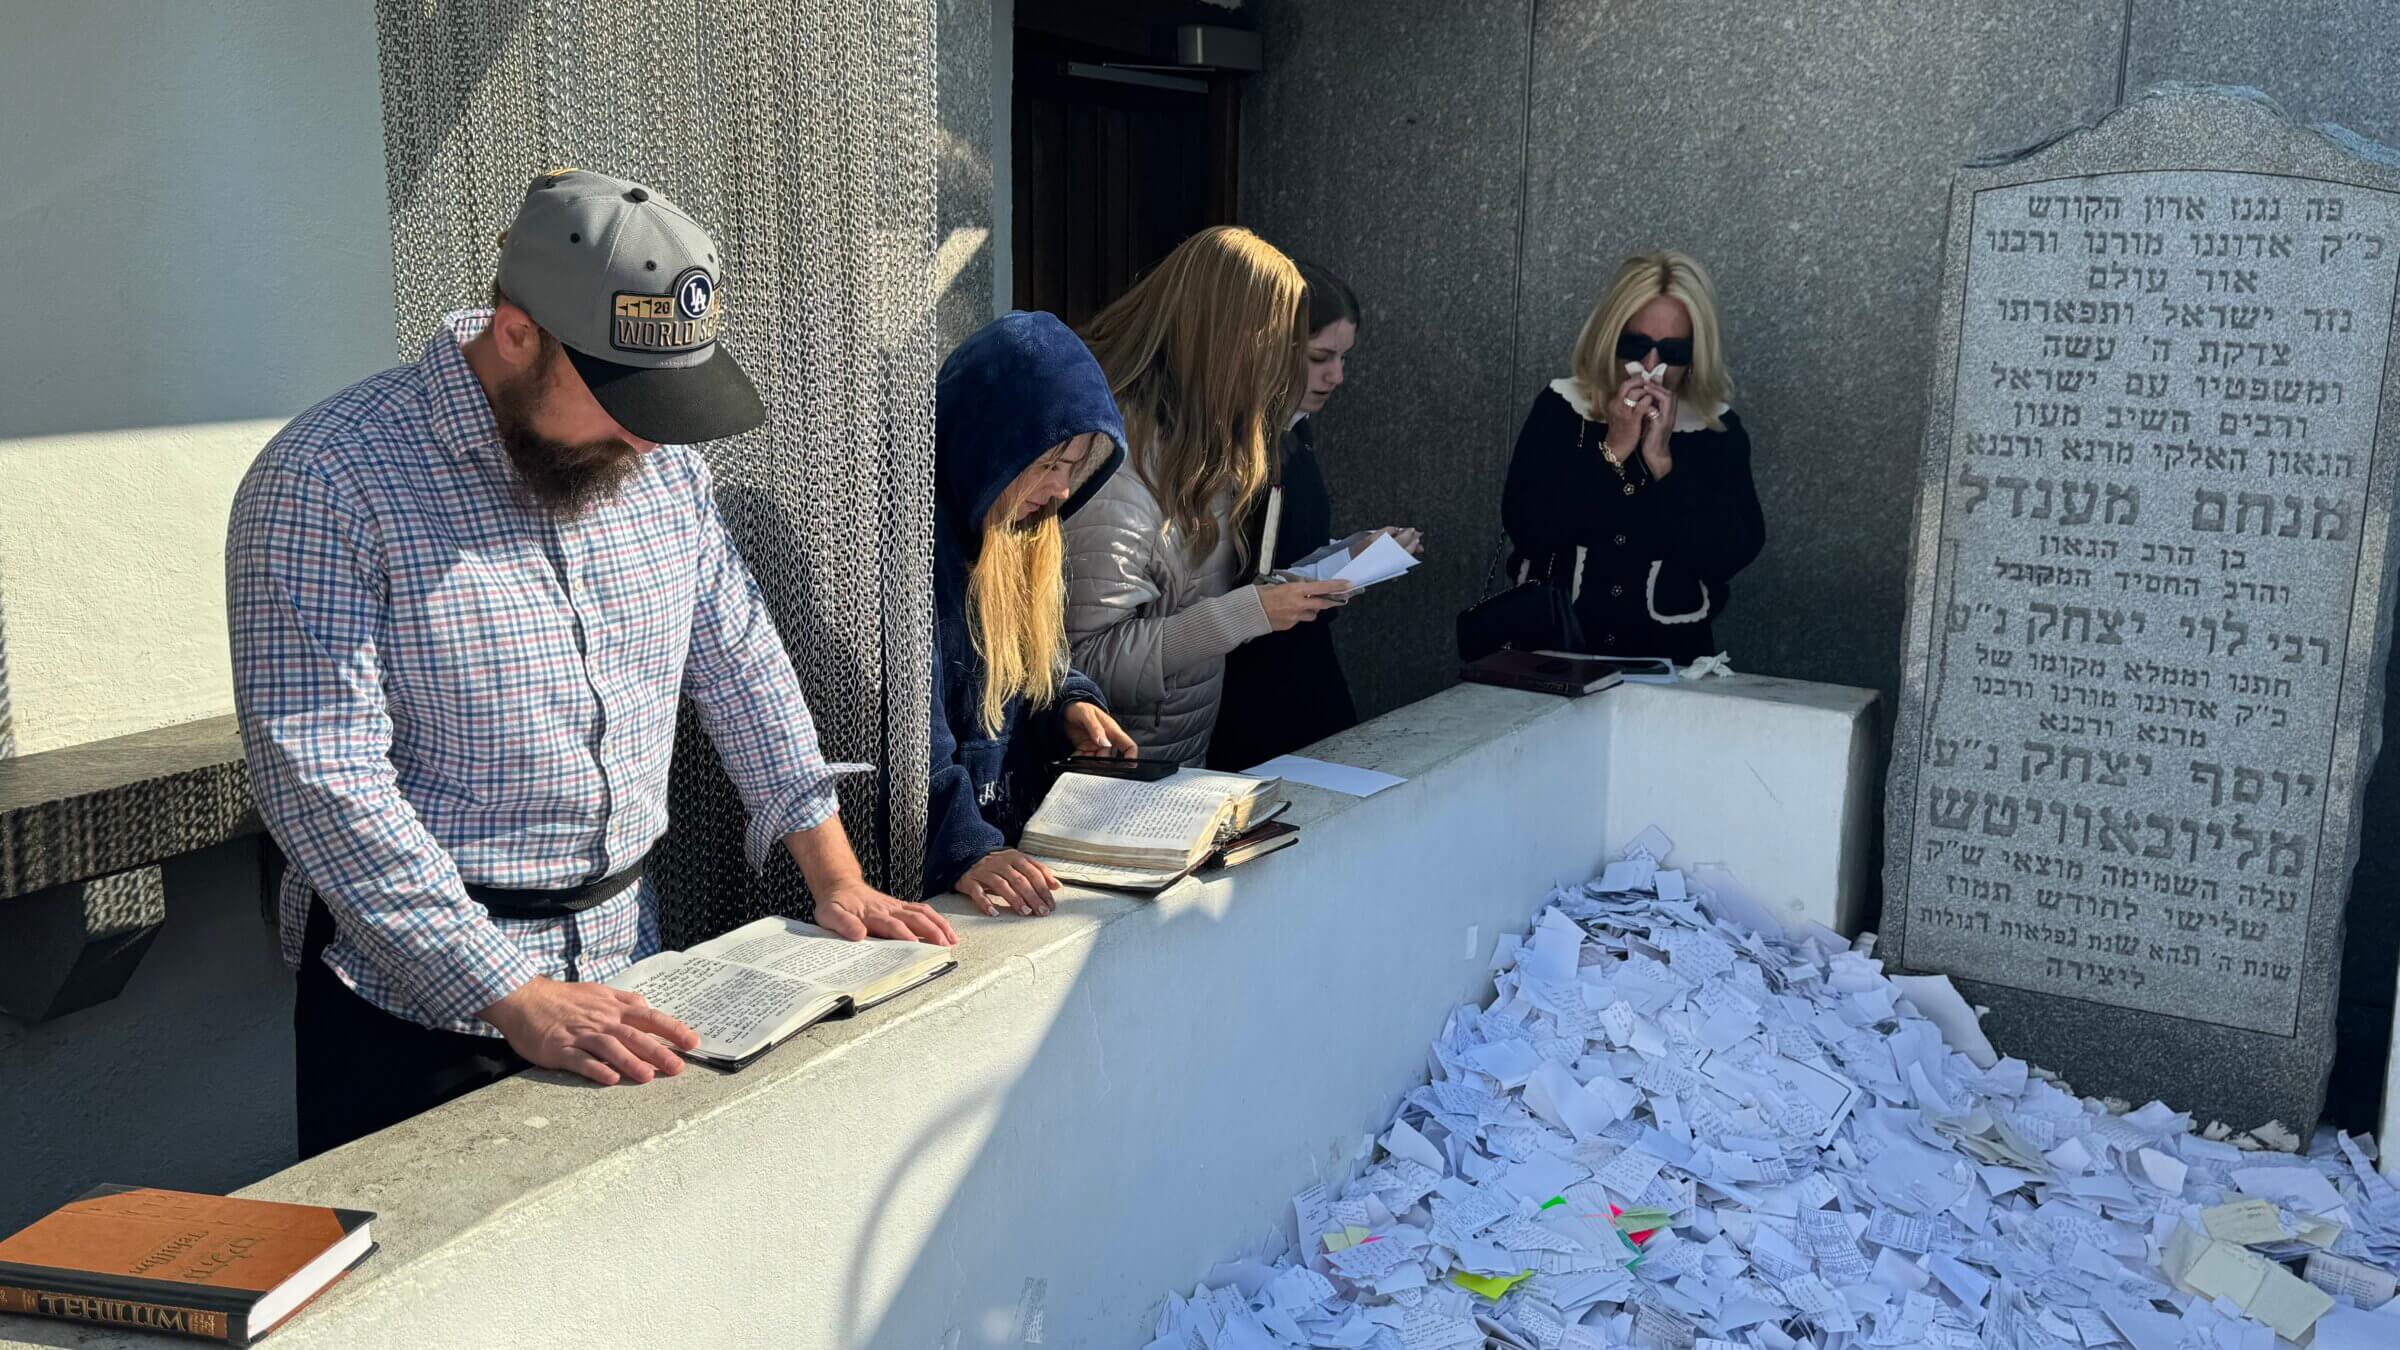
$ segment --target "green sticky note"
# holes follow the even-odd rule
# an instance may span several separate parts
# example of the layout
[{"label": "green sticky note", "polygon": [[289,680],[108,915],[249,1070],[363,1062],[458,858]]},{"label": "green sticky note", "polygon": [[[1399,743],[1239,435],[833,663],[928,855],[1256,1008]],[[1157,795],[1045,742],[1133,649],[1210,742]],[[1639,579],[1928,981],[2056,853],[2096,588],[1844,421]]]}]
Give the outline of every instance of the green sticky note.
[{"label": "green sticky note", "polygon": [[1513,1276],[1478,1276],[1461,1271],[1452,1273],[1451,1282],[1455,1285],[1485,1298],[1496,1302],[1518,1283],[1530,1277],[1531,1271],[1526,1269]]},{"label": "green sticky note", "polygon": [[1612,1220],[1613,1226],[1625,1233],[1643,1232],[1668,1226],[1673,1218],[1670,1211],[1652,1208],[1625,1209]]},{"label": "green sticky note", "polygon": [[1564,1196],[1553,1196],[1540,1207],[1543,1211],[1566,1204]]}]

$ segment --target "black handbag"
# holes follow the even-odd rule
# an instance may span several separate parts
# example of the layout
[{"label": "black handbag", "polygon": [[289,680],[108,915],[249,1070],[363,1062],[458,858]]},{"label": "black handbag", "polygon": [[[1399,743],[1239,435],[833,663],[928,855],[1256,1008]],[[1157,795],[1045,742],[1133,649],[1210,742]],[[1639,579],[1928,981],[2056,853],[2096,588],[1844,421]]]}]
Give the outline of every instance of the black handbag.
[{"label": "black handbag", "polygon": [[1484,579],[1483,597],[1456,617],[1456,637],[1461,663],[1471,663],[1506,647],[1522,650],[1582,651],[1583,637],[1568,589],[1548,579],[1532,578],[1530,565],[1517,584],[1493,594],[1492,586],[1508,547],[1504,532]]}]

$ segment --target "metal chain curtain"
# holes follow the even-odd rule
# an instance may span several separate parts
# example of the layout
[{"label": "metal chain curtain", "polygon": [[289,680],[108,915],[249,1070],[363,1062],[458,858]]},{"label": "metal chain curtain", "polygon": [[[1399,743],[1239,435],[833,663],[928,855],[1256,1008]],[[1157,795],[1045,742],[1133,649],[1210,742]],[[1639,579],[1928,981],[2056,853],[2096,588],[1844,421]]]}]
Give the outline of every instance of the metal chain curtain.
[{"label": "metal chain curtain", "polygon": [[15,753],[15,738],[9,694],[9,673],[7,657],[7,634],[4,610],[0,610],[0,758],[9,758]]},{"label": "metal chain curtain", "polygon": [[[727,335],[770,411],[760,431],[706,447],[724,517],[762,588],[798,669],[829,758],[876,764],[882,773],[844,783],[843,818],[873,880],[908,896],[920,877],[927,783],[934,340],[932,301],[937,152],[934,0],[376,0],[400,354],[412,358],[445,310],[485,303],[497,258],[496,240],[535,175],[566,164],[637,179],[664,191],[712,233],[725,257]],[[744,810],[687,707],[680,721],[671,789],[672,827],[652,859],[667,944],[682,947],[767,912],[804,913],[797,871],[779,851],[762,883],[743,858]]]}]

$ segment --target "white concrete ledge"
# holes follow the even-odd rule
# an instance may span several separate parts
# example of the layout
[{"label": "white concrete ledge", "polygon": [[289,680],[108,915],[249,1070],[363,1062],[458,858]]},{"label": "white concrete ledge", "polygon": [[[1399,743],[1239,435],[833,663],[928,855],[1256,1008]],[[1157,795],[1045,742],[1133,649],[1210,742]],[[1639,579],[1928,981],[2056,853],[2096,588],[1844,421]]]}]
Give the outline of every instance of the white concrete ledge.
[{"label": "white concrete ledge", "polygon": [[[810,1033],[738,1076],[698,1069],[642,1088],[593,1089],[547,1073],[516,1078],[257,1184],[246,1195],[376,1209],[380,1254],[272,1339],[283,1350],[396,1346],[948,1347],[1026,1344],[1060,1347],[1140,1345],[1162,1292],[1285,1226],[1288,1196],[1357,1156],[1363,1131],[1425,1075],[1424,1047],[1451,1006],[1486,992],[1494,936],[1521,928],[1552,883],[1586,878],[1622,840],[1655,821],[1679,842],[1678,860],[1721,862],[1785,912],[1829,919],[1848,912],[1863,877],[1873,694],[1743,676],[1677,688],[1629,687],[1577,703],[1464,686],[1345,734],[1320,752],[1412,780],[1367,801],[1295,789],[1300,847],[1150,902],[1079,893],[1047,919],[978,918],[956,903],[961,970],[918,996]],[[158,1342],[11,1318],[3,1345],[155,1346]]]}]

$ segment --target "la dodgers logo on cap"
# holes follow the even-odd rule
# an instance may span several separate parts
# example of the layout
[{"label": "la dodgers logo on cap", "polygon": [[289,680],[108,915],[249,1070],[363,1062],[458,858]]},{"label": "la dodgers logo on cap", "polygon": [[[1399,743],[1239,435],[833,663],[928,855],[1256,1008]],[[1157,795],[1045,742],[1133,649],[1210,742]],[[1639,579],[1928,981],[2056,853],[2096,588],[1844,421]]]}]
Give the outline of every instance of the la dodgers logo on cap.
[{"label": "la dodgers logo on cap", "polygon": [[713,307],[714,285],[712,278],[703,268],[692,268],[677,280],[676,293],[681,318],[696,320],[709,313]]}]

